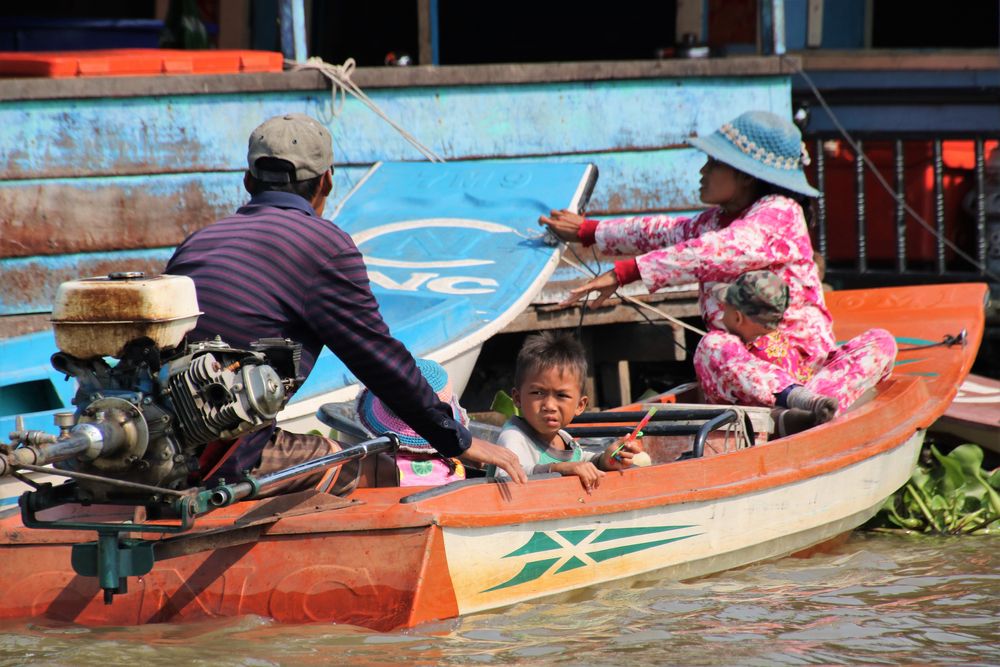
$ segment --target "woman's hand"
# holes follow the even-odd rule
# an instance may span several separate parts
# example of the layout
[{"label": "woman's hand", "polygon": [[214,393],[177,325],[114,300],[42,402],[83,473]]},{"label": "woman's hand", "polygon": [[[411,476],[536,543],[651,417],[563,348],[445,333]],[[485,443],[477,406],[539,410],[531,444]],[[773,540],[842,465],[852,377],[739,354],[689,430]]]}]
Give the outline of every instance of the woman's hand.
[{"label": "woman's hand", "polygon": [[637,440],[631,440],[622,445],[622,441],[617,441],[606,449],[599,460],[600,467],[604,470],[621,470],[632,466],[632,460],[635,454],[644,451],[641,441]]},{"label": "woman's hand", "polygon": [[619,285],[617,278],[613,270],[611,270],[591,280],[579,287],[570,290],[569,295],[564,301],[559,304],[559,307],[564,308],[568,307],[585,298],[590,292],[595,291],[599,293],[597,298],[588,304],[589,309],[597,308],[602,304],[615,292]]},{"label": "woman's hand", "polygon": [[551,464],[550,469],[553,472],[557,472],[565,476],[575,476],[579,477],[581,483],[588,494],[598,487],[601,479],[606,473],[598,469],[592,462],[586,461],[579,462],[564,462]]},{"label": "woman's hand", "polygon": [[549,216],[540,216],[538,224],[547,226],[554,235],[561,240],[567,242],[579,242],[578,232],[584,220],[584,217],[568,210],[552,210]]}]

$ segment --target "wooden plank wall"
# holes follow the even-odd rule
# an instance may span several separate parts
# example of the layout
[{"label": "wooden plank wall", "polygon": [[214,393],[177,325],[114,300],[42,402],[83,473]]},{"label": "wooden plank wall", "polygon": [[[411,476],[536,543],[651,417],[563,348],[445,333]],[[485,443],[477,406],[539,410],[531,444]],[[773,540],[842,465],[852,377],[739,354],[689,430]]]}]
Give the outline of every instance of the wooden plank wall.
[{"label": "wooden plank wall", "polygon": [[[242,186],[247,136],[262,119],[285,112],[304,112],[325,121],[334,136],[336,165],[334,201],[345,194],[375,161],[423,159],[417,151],[360,102],[349,98],[338,116],[333,116],[329,90],[269,90],[183,94],[0,100],[0,338],[44,328],[56,287],[65,280],[125,269],[160,273],[174,246],[189,233],[234,210],[247,198]],[[698,172],[704,157],[683,144],[688,135],[708,133],[744,110],[761,109],[790,114],[790,84],[786,74],[752,76],[714,76],[373,88],[366,92],[390,116],[447,160],[487,159],[594,162],[601,174],[589,211],[595,216],[697,209]]]}]

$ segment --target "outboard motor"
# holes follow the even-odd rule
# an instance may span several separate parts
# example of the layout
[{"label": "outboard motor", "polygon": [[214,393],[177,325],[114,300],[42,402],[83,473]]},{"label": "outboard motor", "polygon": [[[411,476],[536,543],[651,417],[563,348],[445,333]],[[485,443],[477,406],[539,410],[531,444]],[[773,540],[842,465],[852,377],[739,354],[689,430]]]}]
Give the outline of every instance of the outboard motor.
[{"label": "outboard motor", "polygon": [[[75,487],[76,501],[84,503],[148,500],[150,487],[180,490],[198,484],[198,457],[208,442],[233,439],[271,424],[301,381],[299,366],[301,345],[285,339],[266,339],[252,343],[249,350],[233,348],[220,339],[184,345],[184,336],[195,327],[199,314],[194,283],[188,277],[165,275],[149,278],[140,273],[120,273],[63,283],[56,296],[52,319],[58,352],[51,357],[54,368],[78,379],[79,388],[72,403],[78,407],[73,420],[65,420],[59,437],[35,431],[21,435],[22,445],[0,460],[0,476],[11,463],[38,465],[55,461],[64,470],[77,472]],[[119,481],[111,485],[101,478]]]},{"label": "outboard motor", "polygon": [[[36,488],[20,496],[21,518],[26,528],[97,531],[97,541],[72,544],[71,566],[78,575],[96,577],[107,605],[128,589],[128,578],[149,573],[155,561],[188,553],[190,544],[171,553],[166,539],[134,539],[133,533],[178,534],[192,529],[198,515],[255,496],[292,478],[398,448],[398,438],[390,433],[284,470],[201,486],[199,459],[208,443],[232,440],[271,424],[303,379],[300,375],[301,345],[286,339],[261,339],[240,350],[219,339],[186,344],[185,335],[194,328],[199,314],[194,283],[187,277],[165,275],[149,278],[140,273],[122,273],[63,283],[57,293],[52,318],[58,352],[51,357],[54,368],[78,379],[79,387],[73,401],[78,411],[55,416],[60,435],[17,427],[8,446],[0,445],[0,477],[12,474]],[[133,506],[135,521],[95,521],[69,511],[52,520],[41,513],[60,506],[93,504]],[[43,471],[71,478],[64,484],[35,483],[24,472]],[[242,531],[227,538],[233,546],[256,538]],[[58,469],[38,468],[53,462]],[[204,542],[205,549],[220,542]]]}]

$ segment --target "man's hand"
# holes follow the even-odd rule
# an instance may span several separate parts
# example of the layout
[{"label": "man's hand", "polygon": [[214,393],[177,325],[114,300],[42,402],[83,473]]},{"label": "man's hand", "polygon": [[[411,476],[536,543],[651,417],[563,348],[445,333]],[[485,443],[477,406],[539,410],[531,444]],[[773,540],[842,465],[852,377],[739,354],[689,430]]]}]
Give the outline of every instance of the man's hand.
[{"label": "man's hand", "polygon": [[515,483],[523,484],[527,482],[527,477],[519,459],[512,451],[504,447],[487,442],[478,438],[473,438],[470,446],[460,458],[468,462],[483,465],[493,465],[505,471]]},{"label": "man's hand", "polygon": [[583,222],[584,217],[567,210],[554,210],[550,212],[550,216],[539,216],[538,224],[547,226],[554,235],[561,240],[567,242],[579,242],[578,231]]},{"label": "man's hand", "polygon": [[592,462],[586,461],[578,462],[563,462],[551,464],[550,471],[557,472],[565,476],[577,476],[585,490],[589,494],[599,486],[601,478],[607,474],[598,469]]}]

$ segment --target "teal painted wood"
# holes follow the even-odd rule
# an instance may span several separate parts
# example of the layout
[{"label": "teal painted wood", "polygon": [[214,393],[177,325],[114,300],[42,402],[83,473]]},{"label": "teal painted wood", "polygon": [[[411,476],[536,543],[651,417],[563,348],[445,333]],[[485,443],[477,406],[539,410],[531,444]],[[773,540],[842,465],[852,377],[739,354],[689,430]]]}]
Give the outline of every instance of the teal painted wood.
[{"label": "teal painted wood", "polygon": [[106,252],[0,259],[0,316],[19,315],[51,312],[53,298],[60,283],[85,277],[105,275],[109,272],[127,270],[140,270],[152,275],[161,273],[173,251],[173,247],[147,250],[114,251]]},{"label": "teal painted wood", "polygon": [[[135,176],[37,179],[0,181],[0,257],[25,257],[34,255],[101,251],[114,249],[158,247],[176,244],[190,233],[233,211],[247,200],[242,171]],[[362,166],[336,169],[334,197],[343,197],[368,170]]]},{"label": "teal painted wood", "polygon": [[[85,252],[127,247],[155,247],[176,243],[189,233],[234,210],[247,199],[240,171],[138,176],[40,179],[0,181],[0,257],[15,257],[66,252]],[[687,148],[635,152],[583,153],[579,155],[518,158],[526,162],[590,162],[597,165],[601,175],[590,208],[599,212],[641,211],[683,208],[697,205],[698,171],[705,160],[700,152]],[[367,171],[366,167],[337,168],[331,204],[342,198]]]},{"label": "teal painted wood", "polygon": [[[422,156],[385,123],[355,99],[349,97],[339,118],[332,118],[330,96],[317,90],[242,94],[30,101],[0,103],[0,179],[239,170],[245,166],[246,136],[264,118],[289,111],[304,112],[324,120],[332,130],[337,163],[365,165],[381,160],[416,160]],[[508,157],[658,148],[681,144],[691,133],[706,134],[744,110],[764,109],[790,114],[790,85],[786,76],[731,78],[651,79],[518,85],[383,89],[368,91],[374,101],[424,143],[447,159],[474,157]]]},{"label": "teal painted wood", "polygon": [[[332,118],[330,96],[326,91],[279,91],[255,93],[0,102],[0,317],[48,312],[60,281],[117,270],[160,271],[172,249],[188,233],[236,209],[246,198],[241,182],[247,134],[265,117],[289,111],[308,113],[330,123],[338,164],[333,204],[345,195],[375,160],[421,159],[420,155],[371,111],[349,98],[339,118]],[[698,172],[704,156],[682,145],[689,134],[710,132],[740,112],[754,107],[790,114],[790,84],[784,75],[415,88],[374,89],[368,92],[387,113],[448,159],[506,158],[530,161],[593,162],[602,174],[588,210],[594,214],[650,213],[698,208]]]},{"label": "teal painted wood", "polygon": [[668,149],[626,152],[586,153],[569,156],[549,156],[542,158],[519,158],[526,161],[590,162],[596,165],[601,173],[588,210],[596,214],[613,214],[627,212],[657,212],[688,209],[700,206],[699,191],[700,170],[705,162],[704,153],[689,147],[679,147]]},{"label": "teal painted wood", "polygon": [[[173,247],[189,233],[237,209],[247,199],[240,172],[213,172],[196,176],[175,174],[138,177],[76,179],[53,179],[48,187],[38,190],[40,181],[0,183],[0,257],[0,296],[0,316],[47,312],[61,281],[125,270],[160,273]],[[589,154],[517,160],[525,162],[590,162],[598,166],[600,176],[588,209],[594,215],[668,212],[698,208],[698,171],[704,162],[704,155],[690,147],[655,151]],[[365,168],[337,169],[337,187],[328,204],[330,211],[362,176]],[[32,212],[34,217],[8,218],[3,210],[11,206]],[[36,201],[35,210],[17,202]],[[70,197],[65,190],[78,188]],[[26,228],[15,233],[14,226]]]}]

